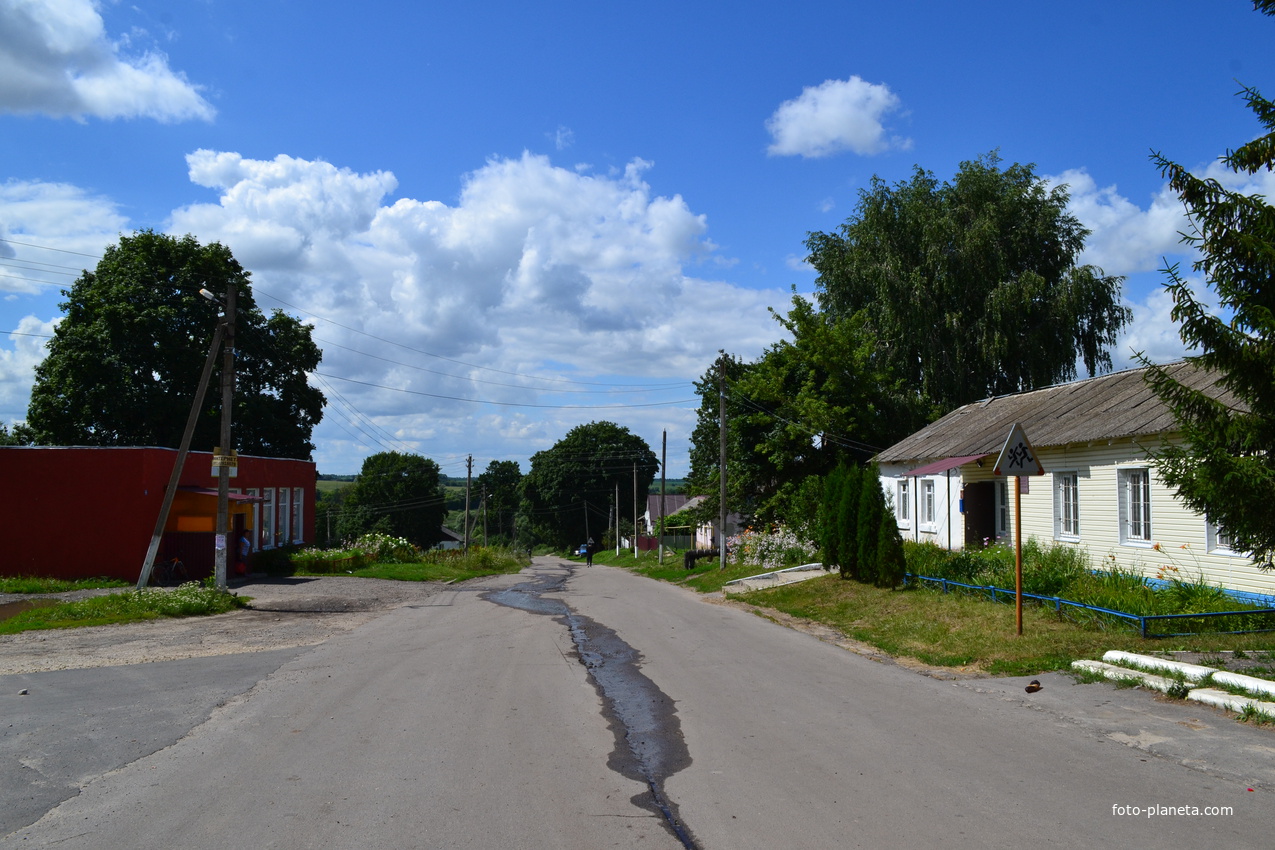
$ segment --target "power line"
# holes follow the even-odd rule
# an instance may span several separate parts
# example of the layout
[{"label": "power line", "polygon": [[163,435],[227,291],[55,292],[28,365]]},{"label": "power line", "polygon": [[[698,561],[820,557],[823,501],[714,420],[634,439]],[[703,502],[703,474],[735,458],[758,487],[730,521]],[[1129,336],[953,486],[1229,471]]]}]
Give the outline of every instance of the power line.
[{"label": "power line", "polygon": [[6,238],[0,238],[0,242],[45,250],[53,251],[87,257],[99,260],[103,258],[99,255],[90,254],[63,249],[22,242]]},{"label": "power line", "polygon": [[[686,404],[691,402],[695,399],[683,399],[671,401],[634,404],[602,405],[553,405],[463,398],[377,384],[324,373],[312,373],[327,378],[380,389],[433,398],[479,404],[488,404],[504,406],[568,410],[602,410],[640,408]],[[548,390],[539,390],[539,392],[548,392]]]}]

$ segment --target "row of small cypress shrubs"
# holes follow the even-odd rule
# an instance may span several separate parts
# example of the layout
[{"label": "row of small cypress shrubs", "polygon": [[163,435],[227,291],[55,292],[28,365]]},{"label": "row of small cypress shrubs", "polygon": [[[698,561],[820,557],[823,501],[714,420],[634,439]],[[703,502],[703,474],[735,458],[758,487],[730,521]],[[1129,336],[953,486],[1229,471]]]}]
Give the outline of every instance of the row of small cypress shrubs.
[{"label": "row of small cypress shrubs", "polygon": [[852,579],[882,587],[895,587],[902,583],[907,569],[902,540],[892,509],[887,503],[876,465],[860,466],[842,463],[825,479],[820,524],[820,541],[826,565],[837,567],[842,578]]}]

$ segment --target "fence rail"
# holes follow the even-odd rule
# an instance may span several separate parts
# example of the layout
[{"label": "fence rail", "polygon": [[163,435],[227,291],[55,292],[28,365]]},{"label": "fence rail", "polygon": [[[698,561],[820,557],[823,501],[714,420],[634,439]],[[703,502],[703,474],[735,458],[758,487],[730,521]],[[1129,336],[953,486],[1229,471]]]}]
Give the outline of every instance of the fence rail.
[{"label": "fence rail", "polygon": [[[1153,638],[1187,636],[1203,633],[1218,634],[1240,634],[1270,632],[1275,631],[1275,608],[1254,609],[1235,611],[1153,615],[1136,615],[1056,597],[1024,592],[1022,597],[1046,604],[1052,604],[1061,616],[1064,607],[1086,610],[1136,623],[1143,638]],[[1225,617],[1254,618],[1267,621],[1267,628],[1234,629],[1230,630],[1206,629],[1184,632],[1155,632],[1150,630],[1150,625],[1191,620],[1210,620]],[[1015,591],[988,585],[974,585],[949,579],[906,573],[905,584],[910,581],[940,585],[944,593],[948,593],[950,586],[987,594],[992,602],[999,602],[1001,596],[1007,597],[1007,602],[1015,599]]]}]

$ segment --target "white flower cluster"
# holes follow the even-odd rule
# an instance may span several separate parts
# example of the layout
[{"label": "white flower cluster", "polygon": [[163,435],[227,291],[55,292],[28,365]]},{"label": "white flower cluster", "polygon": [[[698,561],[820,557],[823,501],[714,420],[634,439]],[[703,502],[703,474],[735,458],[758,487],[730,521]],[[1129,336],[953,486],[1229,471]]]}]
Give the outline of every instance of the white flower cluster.
[{"label": "white flower cluster", "polygon": [[819,551],[815,544],[799,539],[794,532],[783,526],[778,526],[770,531],[756,531],[749,529],[727,539],[728,553],[727,559],[729,563],[754,564],[766,570],[776,570],[813,561]]},{"label": "white flower cluster", "polygon": [[364,535],[356,541],[356,547],[370,553],[377,563],[409,563],[418,560],[419,556],[415,546],[404,538],[376,532],[372,532]]}]

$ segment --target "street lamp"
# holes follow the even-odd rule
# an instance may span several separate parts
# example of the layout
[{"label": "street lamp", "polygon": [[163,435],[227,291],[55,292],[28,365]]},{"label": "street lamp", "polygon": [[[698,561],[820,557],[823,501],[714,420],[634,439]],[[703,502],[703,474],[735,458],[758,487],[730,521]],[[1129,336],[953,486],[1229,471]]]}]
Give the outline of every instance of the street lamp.
[{"label": "street lamp", "polygon": [[[227,314],[230,319],[218,323],[192,404],[179,448],[161,506],[154,531],[139,576],[137,588],[141,589],[148,585],[163,533],[189,450],[204,395],[209,382],[217,350],[223,340],[233,339],[234,303],[235,291],[233,284],[228,290]],[[221,540],[224,545],[228,495],[228,480],[223,466],[219,489],[219,511]],[[227,382],[223,376],[223,444],[229,444],[230,415],[226,392]],[[225,587],[225,550],[223,545],[220,558],[219,587]],[[209,300],[220,303],[220,299],[204,288],[199,293]],[[233,349],[228,347],[229,370],[233,370]]]},{"label": "street lamp", "polygon": [[207,299],[223,306],[223,325],[224,329],[220,445],[214,452],[213,463],[218,472],[218,500],[215,545],[215,581],[218,588],[223,589],[227,588],[227,551],[230,544],[229,511],[229,480],[230,468],[236,464],[231,441],[232,410],[234,386],[234,344],[237,290],[233,282],[228,282],[224,301],[206,289],[201,289],[200,294]]}]

